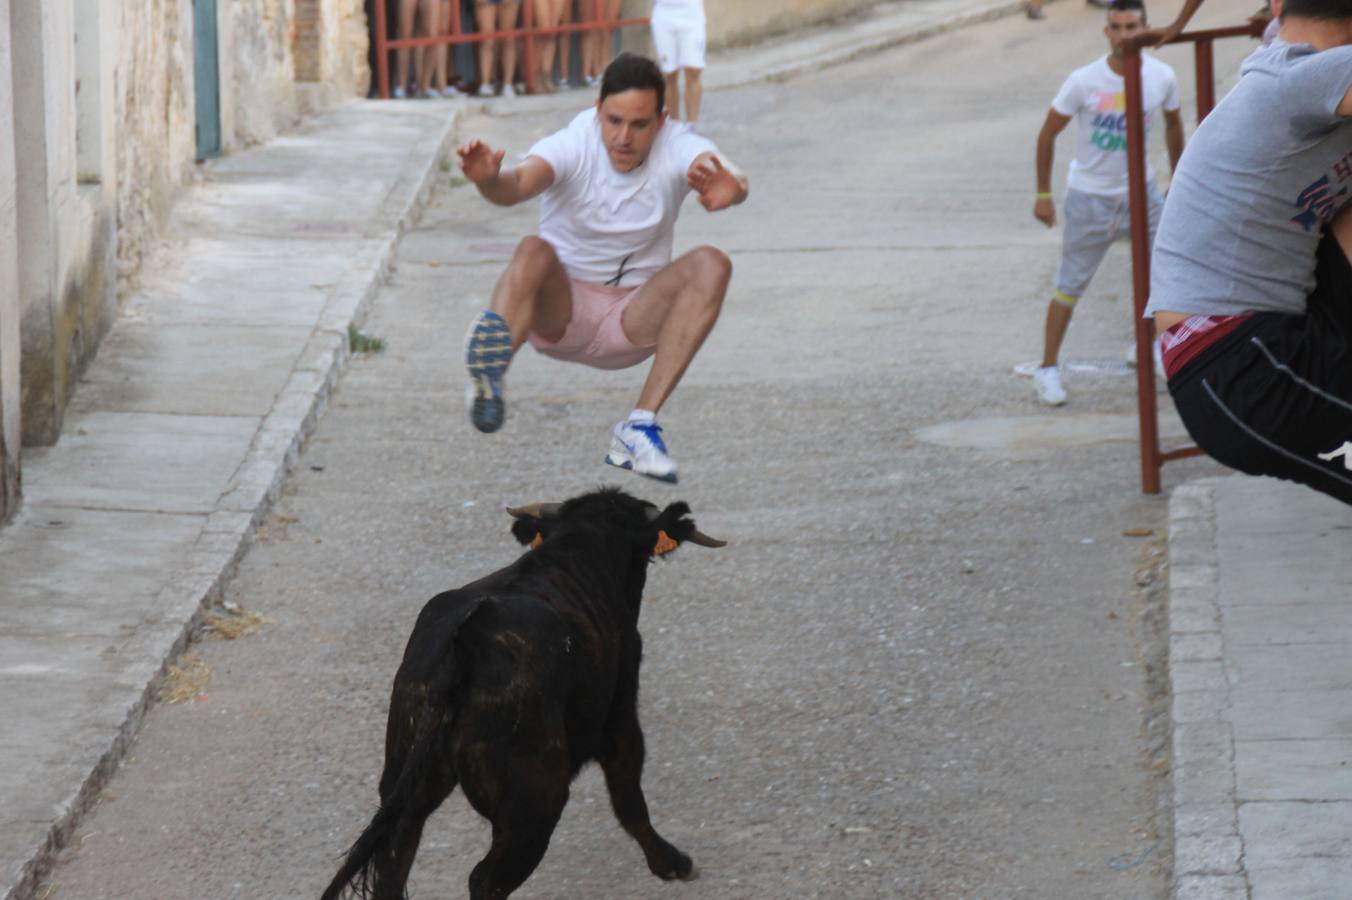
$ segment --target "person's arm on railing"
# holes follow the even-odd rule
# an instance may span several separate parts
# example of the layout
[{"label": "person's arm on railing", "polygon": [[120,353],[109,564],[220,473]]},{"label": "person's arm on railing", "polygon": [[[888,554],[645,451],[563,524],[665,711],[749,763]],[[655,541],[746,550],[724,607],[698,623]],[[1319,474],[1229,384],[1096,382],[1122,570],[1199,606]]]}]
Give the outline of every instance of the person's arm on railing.
[{"label": "person's arm on railing", "polygon": [[1171,173],[1176,170],[1183,151],[1185,142],[1184,128],[1180,110],[1163,110],[1165,125],[1165,140],[1170,162]]},{"label": "person's arm on railing", "polygon": [[555,175],[551,166],[538,156],[529,156],[520,164],[503,170],[502,165],[506,150],[495,151],[482,141],[475,138],[457,149],[462,171],[467,179],[475,185],[481,194],[492,203],[502,206],[512,206],[537,196],[553,184]]},{"label": "person's arm on railing", "polygon": [[1049,109],[1046,119],[1037,139],[1036,162],[1036,197],[1033,212],[1034,217],[1049,227],[1056,225],[1056,212],[1051,190],[1055,140],[1070,122],[1072,117],[1062,115],[1054,109]]},{"label": "person's arm on railing", "polygon": [[1183,7],[1174,21],[1163,29],[1152,30],[1148,39],[1149,45],[1157,48],[1177,38],[1184,30],[1202,4],[1203,0],[1186,0]]}]

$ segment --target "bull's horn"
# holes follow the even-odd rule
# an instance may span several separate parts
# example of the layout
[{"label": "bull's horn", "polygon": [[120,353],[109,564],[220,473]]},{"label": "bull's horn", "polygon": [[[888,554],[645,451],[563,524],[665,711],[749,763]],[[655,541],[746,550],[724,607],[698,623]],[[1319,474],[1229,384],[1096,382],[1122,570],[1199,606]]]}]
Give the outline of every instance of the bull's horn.
[{"label": "bull's horn", "polygon": [[713,548],[719,548],[727,545],[727,541],[716,539],[704,534],[696,529],[688,540],[698,545]]},{"label": "bull's horn", "polygon": [[518,507],[507,507],[506,511],[515,518],[547,518],[557,516],[562,504],[557,502],[541,502]]}]

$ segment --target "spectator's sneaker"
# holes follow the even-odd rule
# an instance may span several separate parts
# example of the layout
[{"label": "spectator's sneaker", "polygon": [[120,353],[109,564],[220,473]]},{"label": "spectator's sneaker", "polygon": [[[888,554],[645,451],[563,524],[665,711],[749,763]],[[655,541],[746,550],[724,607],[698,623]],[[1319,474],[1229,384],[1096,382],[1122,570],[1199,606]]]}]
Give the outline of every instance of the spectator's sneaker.
[{"label": "spectator's sneaker", "polygon": [[1034,371],[1033,378],[1037,396],[1041,403],[1052,406],[1059,406],[1066,402],[1067,396],[1061,384],[1058,367],[1052,366],[1048,367],[1040,367]]},{"label": "spectator's sneaker", "polygon": [[479,314],[471,324],[467,335],[465,357],[469,382],[467,396],[469,402],[471,423],[481,432],[490,433],[500,429],[505,418],[504,377],[512,355],[511,336],[507,323],[499,314],[486,310]]},{"label": "spectator's sneaker", "polygon": [[[1161,343],[1155,338],[1152,342],[1152,352],[1156,379],[1167,379],[1163,363]],[[1127,346],[1126,355],[1127,366],[1134,369],[1137,363],[1135,342]]]},{"label": "spectator's sneaker", "polygon": [[661,435],[662,428],[655,424],[625,421],[615,426],[610,450],[605,459],[608,464],[633,471],[638,474],[673,484],[677,482],[677,466],[669,456]]},{"label": "spectator's sneaker", "polygon": [[402,99],[406,97],[406,92],[404,88],[396,86],[392,90],[392,97],[396,99]]},{"label": "spectator's sneaker", "polygon": [[476,93],[478,97],[490,97],[494,96],[493,86],[489,83],[485,82],[486,83],[481,83]]},{"label": "spectator's sneaker", "polygon": [[447,98],[453,98],[461,96],[463,94],[455,85],[448,85],[440,91],[441,96]]}]

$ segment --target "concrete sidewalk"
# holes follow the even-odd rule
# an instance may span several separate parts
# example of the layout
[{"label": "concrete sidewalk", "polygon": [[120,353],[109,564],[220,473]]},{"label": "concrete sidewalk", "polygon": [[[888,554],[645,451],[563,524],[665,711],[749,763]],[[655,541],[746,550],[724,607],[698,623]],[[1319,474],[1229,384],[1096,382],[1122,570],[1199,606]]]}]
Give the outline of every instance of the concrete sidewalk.
[{"label": "concrete sidewalk", "polygon": [[1179,900],[1270,900],[1347,898],[1352,890],[1352,634],[1352,508],[1301,486],[1238,475],[1194,481],[1173,491],[1169,511],[1170,670],[1173,693],[1173,774],[1175,825],[1175,896]]},{"label": "concrete sidewalk", "polygon": [[[476,100],[357,103],[315,117],[290,135],[204,166],[204,181],[180,202],[167,233],[169,246],[124,310],[76,392],[58,446],[24,454],[24,506],[0,536],[0,819],[0,900],[30,897],[37,878],[125,754],[161,677],[220,593],[277,493],[348,357],[347,331],[382,280],[400,233],[414,221],[451,148],[454,114]],[[823,29],[759,48],[739,48],[711,59],[711,89],[823,66],[1020,8],[1014,0],[907,0],[884,5],[844,27]],[[496,115],[551,106],[570,111],[589,99],[574,92],[549,97],[494,101],[486,106]]]}]

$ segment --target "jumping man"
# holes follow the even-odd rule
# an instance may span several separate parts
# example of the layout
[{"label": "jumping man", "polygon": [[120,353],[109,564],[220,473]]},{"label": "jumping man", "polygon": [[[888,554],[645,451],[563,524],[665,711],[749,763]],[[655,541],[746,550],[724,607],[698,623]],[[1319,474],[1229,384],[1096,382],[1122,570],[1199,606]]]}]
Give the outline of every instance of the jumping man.
[{"label": "jumping man", "polygon": [[474,139],[458,149],[464,174],[490,202],[509,207],[542,194],[539,235],[523,238],[495,288],[489,306],[471,325],[465,354],[471,386],[470,422],[483,433],[497,431],[505,419],[503,380],[512,356],[525,340],[543,354],[604,369],[627,368],[654,357],[633,413],[614,428],[607,463],[667,482],[677,482],[677,466],[668,453],[655,418],[716,322],[731,275],[731,262],[721,250],[703,245],[672,261],[673,228],[683,199],[691,189],[710,213],[745,201],[748,180],[705,139],[685,124],[668,121],[664,112],[664,77],[653,60],[622,53],[604,71],[597,106],[576,116],[566,128],[536,143],[520,165],[503,169],[504,153]]},{"label": "jumping man", "polygon": [[1147,307],[1160,337],[1169,389],[1182,420],[1199,447],[1224,464],[1243,472],[1292,479],[1352,505],[1352,218],[1352,4],[1345,0],[1284,0],[1277,41],[1246,59],[1239,82],[1202,123],[1176,172],[1152,261],[1151,299]]}]

